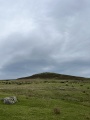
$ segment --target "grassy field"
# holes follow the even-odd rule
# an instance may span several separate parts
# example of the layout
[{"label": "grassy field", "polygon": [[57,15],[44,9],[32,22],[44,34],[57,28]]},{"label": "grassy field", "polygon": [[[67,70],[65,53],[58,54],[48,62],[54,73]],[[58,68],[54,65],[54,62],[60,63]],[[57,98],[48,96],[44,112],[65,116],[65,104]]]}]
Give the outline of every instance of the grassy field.
[{"label": "grassy field", "polygon": [[16,104],[12,105],[7,105],[0,101],[0,120],[90,120],[90,82],[89,80],[85,81],[76,80],[65,80],[45,79],[35,79],[33,80],[16,80],[4,81],[0,81],[0,98],[1,98],[14,95],[15,96],[17,96],[18,100],[18,101]]}]

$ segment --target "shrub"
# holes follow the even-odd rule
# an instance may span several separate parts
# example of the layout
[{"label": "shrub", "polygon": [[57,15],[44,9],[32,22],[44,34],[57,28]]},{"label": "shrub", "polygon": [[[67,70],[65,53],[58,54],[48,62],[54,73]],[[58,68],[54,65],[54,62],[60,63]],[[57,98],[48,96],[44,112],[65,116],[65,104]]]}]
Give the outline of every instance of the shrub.
[{"label": "shrub", "polygon": [[90,89],[88,86],[87,89]]},{"label": "shrub", "polygon": [[67,82],[66,85],[67,86],[68,86]]},{"label": "shrub", "polygon": [[84,93],[86,93],[86,91],[81,91]]},{"label": "shrub", "polygon": [[17,85],[21,85],[23,83],[19,82],[18,81]]},{"label": "shrub", "polygon": [[53,114],[60,114],[60,109],[58,108],[54,108],[53,112],[55,113]]}]

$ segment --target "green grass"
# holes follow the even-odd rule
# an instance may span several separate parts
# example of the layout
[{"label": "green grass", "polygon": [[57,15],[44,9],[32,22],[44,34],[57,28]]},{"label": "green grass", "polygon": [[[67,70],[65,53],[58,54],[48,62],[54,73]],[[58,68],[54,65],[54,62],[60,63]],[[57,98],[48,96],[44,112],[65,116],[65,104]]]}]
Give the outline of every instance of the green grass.
[{"label": "green grass", "polygon": [[[76,81],[54,80],[55,79],[50,80],[46,79],[48,80],[36,79],[38,80],[27,81],[23,80],[19,81],[7,81],[0,82],[0,98],[8,96],[16,95],[18,99],[18,101],[16,104],[12,105],[6,105],[1,102],[3,101],[0,101],[0,120],[90,120],[90,83],[89,81],[85,82]],[[59,108],[60,110],[60,114],[55,114],[54,112],[54,108]]]}]

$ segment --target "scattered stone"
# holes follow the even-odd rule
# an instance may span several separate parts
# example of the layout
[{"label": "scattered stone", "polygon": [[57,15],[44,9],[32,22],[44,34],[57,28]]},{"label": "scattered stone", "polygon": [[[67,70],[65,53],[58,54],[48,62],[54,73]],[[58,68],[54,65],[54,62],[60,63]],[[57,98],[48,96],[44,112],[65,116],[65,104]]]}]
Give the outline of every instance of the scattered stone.
[{"label": "scattered stone", "polygon": [[3,103],[6,104],[13,104],[17,102],[17,100],[16,96],[10,96],[12,97],[7,97],[3,98]]}]

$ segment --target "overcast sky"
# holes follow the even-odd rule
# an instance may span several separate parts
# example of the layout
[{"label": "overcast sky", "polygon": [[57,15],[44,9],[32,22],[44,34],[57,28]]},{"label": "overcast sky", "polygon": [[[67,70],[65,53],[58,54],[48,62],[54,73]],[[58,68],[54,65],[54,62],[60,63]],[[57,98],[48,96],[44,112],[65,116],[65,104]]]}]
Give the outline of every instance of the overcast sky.
[{"label": "overcast sky", "polygon": [[47,72],[56,72],[56,73],[73,75],[77,76],[90,77],[90,0],[0,0],[0,79],[19,78],[17,77],[29,76],[36,73]]}]

